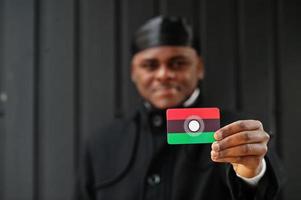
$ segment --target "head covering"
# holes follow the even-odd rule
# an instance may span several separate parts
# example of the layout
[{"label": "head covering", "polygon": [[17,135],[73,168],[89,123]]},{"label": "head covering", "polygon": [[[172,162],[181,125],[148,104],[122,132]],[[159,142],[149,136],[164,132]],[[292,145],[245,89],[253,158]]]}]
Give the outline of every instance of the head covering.
[{"label": "head covering", "polygon": [[149,20],[143,25],[138,29],[134,36],[132,44],[132,53],[135,54],[140,51],[153,47],[166,45],[171,46],[188,46],[194,48],[198,52],[198,44],[193,36],[192,28],[186,21],[184,18],[178,17],[159,16]]}]

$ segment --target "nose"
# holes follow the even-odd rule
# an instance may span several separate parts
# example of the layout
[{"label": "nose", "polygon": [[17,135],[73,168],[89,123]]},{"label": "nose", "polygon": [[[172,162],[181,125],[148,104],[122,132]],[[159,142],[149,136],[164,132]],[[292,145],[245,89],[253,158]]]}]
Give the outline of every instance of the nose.
[{"label": "nose", "polygon": [[157,79],[161,81],[169,80],[173,78],[174,76],[174,72],[165,65],[162,64],[159,68],[156,74]]}]

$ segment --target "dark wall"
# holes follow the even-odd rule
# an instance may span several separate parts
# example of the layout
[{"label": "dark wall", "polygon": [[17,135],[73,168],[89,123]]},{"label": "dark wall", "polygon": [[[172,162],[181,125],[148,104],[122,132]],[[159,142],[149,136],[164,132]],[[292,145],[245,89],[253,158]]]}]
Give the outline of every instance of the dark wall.
[{"label": "dark wall", "polygon": [[206,62],[206,79],[203,85],[206,101],[210,105],[252,113],[258,116],[275,136],[273,139],[284,161],[288,176],[288,180],[284,193],[284,199],[301,199],[300,185],[301,173],[301,162],[297,155],[301,150],[298,125],[301,108],[299,104],[301,100],[301,56],[300,0],[225,0],[221,1],[215,0],[87,0],[0,0],[0,200],[62,200],[71,199],[74,171],[77,166],[81,140],[114,118],[126,116],[131,112],[138,102],[138,97],[129,77],[130,53],[130,38],[134,30],[147,19],[159,13],[184,16],[194,25],[195,31],[200,38],[200,47]]}]

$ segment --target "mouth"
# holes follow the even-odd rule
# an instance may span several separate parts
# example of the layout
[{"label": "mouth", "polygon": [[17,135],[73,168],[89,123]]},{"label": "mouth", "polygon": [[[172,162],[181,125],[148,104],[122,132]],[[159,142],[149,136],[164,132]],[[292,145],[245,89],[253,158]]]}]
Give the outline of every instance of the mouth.
[{"label": "mouth", "polygon": [[172,85],[164,85],[154,88],[153,92],[159,96],[172,96],[179,92],[179,90],[180,88],[176,86]]}]

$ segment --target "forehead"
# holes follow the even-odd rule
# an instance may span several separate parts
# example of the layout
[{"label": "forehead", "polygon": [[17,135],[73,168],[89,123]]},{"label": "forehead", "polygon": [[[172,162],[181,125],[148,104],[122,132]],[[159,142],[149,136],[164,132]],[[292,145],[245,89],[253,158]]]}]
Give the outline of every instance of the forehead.
[{"label": "forehead", "polygon": [[159,47],[154,47],[146,49],[135,54],[133,58],[133,61],[138,61],[146,59],[156,59],[161,60],[168,59],[174,57],[183,57],[192,58],[197,56],[197,55],[196,51],[192,48],[191,47],[177,46],[157,46]]}]

